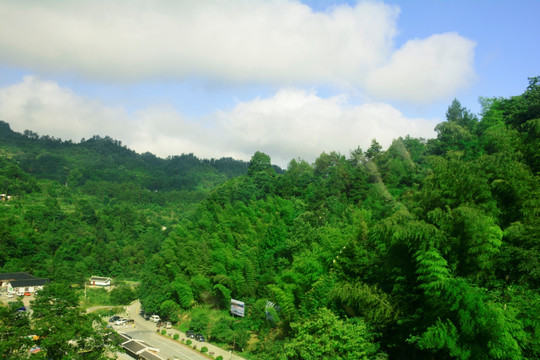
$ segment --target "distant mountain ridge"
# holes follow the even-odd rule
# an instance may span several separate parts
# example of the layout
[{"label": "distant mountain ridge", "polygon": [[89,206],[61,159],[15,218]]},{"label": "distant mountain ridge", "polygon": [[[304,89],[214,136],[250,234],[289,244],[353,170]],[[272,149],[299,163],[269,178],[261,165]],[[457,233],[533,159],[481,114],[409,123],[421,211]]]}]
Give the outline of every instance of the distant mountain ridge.
[{"label": "distant mountain ridge", "polygon": [[127,182],[134,183],[150,190],[193,190],[199,188],[210,188],[227,180],[247,173],[248,162],[227,157],[216,159],[200,159],[191,153],[174,156],[163,159],[148,152],[139,154],[128,148],[119,141],[108,137],[95,136],[77,143],[54,138],[47,135],[41,136],[27,129],[23,134],[13,131],[8,123],[0,120],[0,146],[5,155],[17,161],[20,167],[30,174],[38,178],[49,179],[75,186],[80,186],[91,180],[118,183]]}]

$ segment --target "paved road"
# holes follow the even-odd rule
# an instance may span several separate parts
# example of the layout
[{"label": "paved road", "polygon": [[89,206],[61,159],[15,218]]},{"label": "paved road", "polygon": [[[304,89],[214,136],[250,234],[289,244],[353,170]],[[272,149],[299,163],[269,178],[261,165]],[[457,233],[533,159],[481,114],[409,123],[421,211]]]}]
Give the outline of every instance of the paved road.
[{"label": "paved road", "polygon": [[[156,333],[156,324],[152,322],[144,320],[139,314],[140,308],[140,304],[137,300],[127,308],[126,314],[118,314],[122,316],[126,315],[130,318],[135,320],[135,327],[131,326],[114,326],[118,331],[126,333],[136,339],[142,340],[160,349],[159,355],[165,359],[169,358],[173,359],[175,357],[185,360],[209,360],[207,357],[185,345],[178,343]],[[204,343],[192,340],[199,350],[205,345],[216,358],[219,355],[223,356],[224,360],[245,360],[245,359],[208,343]],[[185,334],[174,329],[167,329],[167,333],[175,334],[179,334],[180,339],[186,339]]]},{"label": "paved road", "polygon": [[141,340],[149,344],[153,347],[161,349],[158,355],[166,359],[175,357],[184,360],[208,360],[208,358],[201,354],[187,347],[165,338],[156,333],[156,327],[155,323],[150,322],[137,315],[136,316],[129,310],[130,318],[135,319],[135,327],[131,326],[113,326],[118,331],[123,332],[138,340]]}]

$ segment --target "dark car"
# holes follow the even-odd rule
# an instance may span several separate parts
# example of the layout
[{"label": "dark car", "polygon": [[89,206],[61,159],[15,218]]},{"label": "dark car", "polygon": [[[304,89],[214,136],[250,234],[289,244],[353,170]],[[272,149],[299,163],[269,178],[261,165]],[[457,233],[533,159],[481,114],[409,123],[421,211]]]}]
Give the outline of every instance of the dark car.
[{"label": "dark car", "polygon": [[117,315],[113,316],[109,319],[109,322],[114,322],[120,319],[120,316],[115,316]]},{"label": "dark car", "polygon": [[205,339],[203,335],[201,334],[195,334],[195,340],[199,341],[200,342],[205,342]]},{"label": "dark car", "polygon": [[195,339],[193,338],[195,338],[195,334],[192,330],[188,330],[187,332],[186,330],[186,336],[189,338]]},{"label": "dark car", "polygon": [[151,314],[147,313],[145,313],[143,317],[144,317],[145,320],[149,320],[151,316]]}]

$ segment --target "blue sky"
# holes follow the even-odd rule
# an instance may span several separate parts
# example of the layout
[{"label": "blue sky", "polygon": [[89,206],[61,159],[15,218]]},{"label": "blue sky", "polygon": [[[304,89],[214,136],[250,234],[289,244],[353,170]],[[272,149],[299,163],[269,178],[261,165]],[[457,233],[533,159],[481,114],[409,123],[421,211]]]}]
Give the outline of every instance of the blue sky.
[{"label": "blue sky", "polygon": [[540,1],[426,1],[295,1],[291,0],[173,1],[114,0],[105,2],[20,0],[15,2],[0,0],[0,119],[8,122],[15,131],[33,130],[39,133],[75,141],[95,135],[111,136],[140,153],[148,151],[162,157],[189,152],[203,158],[228,156],[248,160],[256,150],[269,154],[274,162],[285,167],[292,158],[302,158],[312,163],[321,152],[337,151],[345,155],[359,146],[365,150],[373,137],[386,147],[398,136],[433,137],[435,124],[443,120],[448,106],[454,97],[474,112],[479,112],[478,97],[507,96],[522,94],[528,83],[527,77],[539,75],[540,32],[535,29]]}]

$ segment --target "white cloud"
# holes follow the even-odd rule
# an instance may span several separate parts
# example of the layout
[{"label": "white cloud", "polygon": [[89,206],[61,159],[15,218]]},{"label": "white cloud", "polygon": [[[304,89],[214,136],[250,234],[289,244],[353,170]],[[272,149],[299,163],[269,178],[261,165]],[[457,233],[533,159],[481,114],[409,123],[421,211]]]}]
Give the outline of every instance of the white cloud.
[{"label": "white cloud", "polygon": [[388,104],[373,102],[360,105],[349,105],[344,95],[325,98],[319,97],[314,91],[310,92],[296,89],[282,89],[269,99],[256,99],[252,101],[238,104],[232,111],[220,114],[222,128],[227,132],[225,136],[229,138],[247,155],[259,150],[271,155],[273,161],[284,166],[293,158],[299,157],[312,162],[324,151],[337,151],[345,155],[360,145],[365,150],[369,147],[371,139],[375,138],[384,146],[388,146],[394,138],[409,134],[416,137],[433,137],[435,122],[423,119],[409,119],[396,109]]},{"label": "white cloud", "polygon": [[[393,43],[397,30],[398,7],[379,2],[363,1],[353,6],[336,6],[325,12],[317,12],[295,0],[177,1],[114,0],[103,2],[18,0],[0,2],[0,63],[40,70],[47,74],[68,72],[106,81],[140,81],[159,78],[179,80],[198,76],[213,81],[237,83],[270,83],[280,86],[326,84],[336,84],[372,90],[373,95],[422,101],[455,90],[464,85],[462,79],[472,73],[470,59],[474,53],[469,41],[455,34],[436,36],[408,43],[401,49],[396,50]],[[398,79],[399,84],[388,82],[392,78]],[[411,74],[416,77],[409,82]]]},{"label": "white cloud", "polygon": [[96,135],[106,136],[104,135],[116,136],[120,135],[130,121],[124,109],[103,106],[99,101],[79,96],[69,89],[61,87],[55,82],[42,80],[34,76],[25,76],[22,82],[0,89],[0,119],[9,123],[15,131],[31,130],[41,135],[48,135],[66,140],[71,139],[76,141]]},{"label": "white cloud", "polygon": [[34,76],[25,76],[22,82],[0,89],[0,119],[9,123],[14,131],[22,132],[27,129],[40,134],[77,142],[83,138],[89,138],[95,135],[108,136],[121,141],[129,147],[140,152],[149,151],[161,156],[176,155],[186,152],[197,152],[200,148],[197,141],[200,137],[200,126],[186,122],[179,113],[170,107],[160,106],[146,108],[131,115],[122,107],[110,107],[97,100],[78,95],[68,88],[59,86],[56,82],[44,80]]},{"label": "white cloud", "polygon": [[167,105],[145,108],[130,115],[122,108],[111,108],[96,100],[80,96],[54,82],[28,76],[20,83],[0,89],[0,118],[9,123],[15,131],[21,132],[27,129],[46,135],[77,141],[98,134],[102,136],[108,135],[140,153],[148,151],[163,157],[185,153],[192,153],[203,158],[230,156],[239,159],[249,160],[255,151],[262,151],[270,155],[274,163],[284,166],[293,158],[300,157],[312,163],[324,151],[337,151],[348,156],[349,151],[359,146],[366,150],[372,138],[376,138],[383,146],[387,146],[395,138],[409,134],[416,137],[432,137],[435,122],[422,119],[410,119],[390,105],[375,102],[350,106],[345,95],[324,98],[311,91],[290,88],[281,90],[271,97],[238,103],[233,110],[213,113],[197,119],[187,119],[175,109]]},{"label": "white cloud", "polygon": [[426,39],[418,39],[409,41],[400,49],[393,53],[388,63],[373,70],[367,77],[367,88],[369,92],[380,97],[417,102],[427,102],[442,98],[446,96],[450,96],[455,89],[466,87],[474,80],[473,64],[475,43],[454,33],[434,35]]}]

